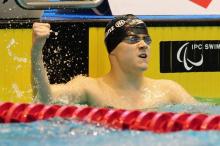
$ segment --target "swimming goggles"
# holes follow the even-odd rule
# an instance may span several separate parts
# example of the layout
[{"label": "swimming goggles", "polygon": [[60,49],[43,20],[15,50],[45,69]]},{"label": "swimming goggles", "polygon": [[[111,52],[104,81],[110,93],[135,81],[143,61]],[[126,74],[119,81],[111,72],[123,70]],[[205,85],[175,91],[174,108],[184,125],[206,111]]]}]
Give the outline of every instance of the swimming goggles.
[{"label": "swimming goggles", "polygon": [[140,42],[142,40],[148,45],[150,45],[152,41],[149,35],[141,36],[143,37],[136,35],[130,35],[126,37],[122,40],[125,42],[129,44],[134,44]]}]

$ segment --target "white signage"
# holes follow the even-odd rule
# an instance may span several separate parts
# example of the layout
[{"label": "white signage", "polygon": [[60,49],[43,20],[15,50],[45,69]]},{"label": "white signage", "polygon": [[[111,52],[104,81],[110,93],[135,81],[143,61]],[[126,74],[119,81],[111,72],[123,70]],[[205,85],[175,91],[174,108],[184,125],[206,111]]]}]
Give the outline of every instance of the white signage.
[{"label": "white signage", "polygon": [[131,13],[129,14],[142,15],[220,15],[220,0],[109,0],[109,4],[113,15],[121,15]]}]

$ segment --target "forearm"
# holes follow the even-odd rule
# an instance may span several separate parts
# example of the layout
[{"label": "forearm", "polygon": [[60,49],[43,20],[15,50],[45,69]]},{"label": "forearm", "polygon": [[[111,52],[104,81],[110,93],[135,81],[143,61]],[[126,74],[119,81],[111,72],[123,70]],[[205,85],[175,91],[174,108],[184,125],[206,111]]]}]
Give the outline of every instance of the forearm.
[{"label": "forearm", "polygon": [[50,102],[51,94],[50,86],[46,71],[46,70],[43,63],[42,50],[43,45],[39,44],[33,44],[32,49],[31,55],[32,69],[32,86],[35,96],[34,98],[38,98],[39,101],[43,103],[47,104]]}]

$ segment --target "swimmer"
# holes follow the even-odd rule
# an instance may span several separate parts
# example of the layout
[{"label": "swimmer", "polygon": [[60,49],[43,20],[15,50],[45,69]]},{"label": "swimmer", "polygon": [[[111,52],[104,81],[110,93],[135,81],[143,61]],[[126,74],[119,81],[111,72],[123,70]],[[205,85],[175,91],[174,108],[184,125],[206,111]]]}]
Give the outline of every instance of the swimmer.
[{"label": "swimmer", "polygon": [[34,89],[37,89],[37,93],[35,100],[46,104],[50,103],[71,104],[86,104],[90,106],[119,108],[126,109],[149,109],[168,104],[193,104],[198,102],[188,93],[187,93],[183,87],[174,81],[162,79],[157,80],[144,76],[144,71],[148,69],[148,65],[150,58],[150,50],[151,38],[149,34],[145,23],[141,19],[131,14],[116,17],[107,24],[105,31],[105,42],[107,49],[111,67],[110,71],[104,76],[97,78],[86,77],[81,75],[78,75],[68,82],[64,84],[49,84],[48,78],[43,64],[42,53],[42,49],[51,32],[49,23],[34,23],[33,28],[32,64],[33,84]]}]

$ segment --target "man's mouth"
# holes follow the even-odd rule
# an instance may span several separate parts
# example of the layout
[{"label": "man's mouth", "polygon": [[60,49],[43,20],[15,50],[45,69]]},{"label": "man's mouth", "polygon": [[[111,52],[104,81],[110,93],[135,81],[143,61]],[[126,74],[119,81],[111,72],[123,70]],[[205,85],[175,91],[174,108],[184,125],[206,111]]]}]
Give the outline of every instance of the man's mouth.
[{"label": "man's mouth", "polygon": [[147,58],[147,54],[145,53],[141,53],[143,54],[139,54],[138,57],[146,59],[144,58]]}]

